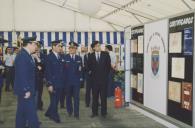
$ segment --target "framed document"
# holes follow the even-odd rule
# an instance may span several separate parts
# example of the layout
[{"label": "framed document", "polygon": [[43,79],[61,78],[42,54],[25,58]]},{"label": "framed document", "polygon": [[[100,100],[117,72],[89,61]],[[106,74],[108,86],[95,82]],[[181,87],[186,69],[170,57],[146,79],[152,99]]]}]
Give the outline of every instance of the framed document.
[{"label": "framed document", "polygon": [[143,70],[143,58],[141,57],[137,57],[136,60],[136,65],[137,69]]},{"label": "framed document", "polygon": [[178,32],[174,33],[170,33],[169,36],[169,53],[181,53],[182,49],[182,33],[181,32]]},{"label": "framed document", "polygon": [[133,67],[131,68],[136,69],[137,67],[137,58],[135,57],[131,57],[132,59],[132,61]]},{"label": "framed document", "polygon": [[169,81],[169,85],[168,88],[169,86],[168,90],[169,88],[168,93],[169,91],[168,95],[168,99],[171,100],[175,101],[179,103],[181,102],[181,83],[179,82]]},{"label": "framed document", "polygon": [[131,39],[131,46],[130,44],[131,48],[131,53],[137,53],[137,47],[138,49],[137,44],[138,46],[137,41],[137,39],[133,39],[132,41]]},{"label": "framed document", "polygon": [[142,73],[138,73],[137,78],[138,76],[137,80],[138,78],[137,85],[137,90],[139,93],[143,93],[143,74]]},{"label": "framed document", "polygon": [[192,55],[193,47],[192,42],[193,44],[192,35],[192,31],[193,33],[192,27],[190,28],[185,28],[184,31],[184,55]]},{"label": "framed document", "polygon": [[174,57],[172,58],[172,62],[171,69],[172,69],[171,73],[171,77],[177,78],[184,79],[185,71],[185,58],[180,58]]},{"label": "framed document", "polygon": [[186,82],[182,82],[182,108],[189,110],[192,110],[192,83]]},{"label": "framed document", "polygon": [[143,54],[143,45],[144,39],[143,34],[142,36],[138,36],[138,52],[139,54]]},{"label": "framed document", "polygon": [[137,89],[137,75],[135,75],[131,74],[131,87]]}]

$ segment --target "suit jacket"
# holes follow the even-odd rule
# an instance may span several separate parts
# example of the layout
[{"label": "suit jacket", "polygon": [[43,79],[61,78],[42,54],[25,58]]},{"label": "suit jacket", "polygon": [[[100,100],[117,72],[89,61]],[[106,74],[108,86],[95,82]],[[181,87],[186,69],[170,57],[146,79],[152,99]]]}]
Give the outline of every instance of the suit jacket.
[{"label": "suit jacket", "polygon": [[78,86],[79,84],[79,87],[81,82],[82,76],[82,60],[80,56],[76,55],[75,54],[75,58],[76,59],[72,60],[70,54],[67,54],[65,57],[65,67],[66,81],[66,85],[68,86],[72,85],[70,86]]},{"label": "suit jacket", "polygon": [[88,66],[89,60],[88,62],[90,54],[90,53],[86,54],[84,56],[84,68],[83,66],[84,70],[83,68],[84,72],[86,72],[88,71]]},{"label": "suit jacket", "polygon": [[[36,78],[35,76],[36,83],[35,90],[37,90],[41,87],[40,82],[41,81],[43,80],[44,74],[44,65],[42,59],[40,58],[41,61],[39,63],[38,60],[35,58],[34,57],[36,68],[35,72],[36,70]],[[41,69],[37,68],[40,67],[41,67]]]},{"label": "suit jacket", "polygon": [[35,63],[31,56],[25,49],[21,49],[21,50],[16,57],[15,62],[15,74],[14,87],[14,91],[16,95],[20,96],[24,96],[26,92],[30,91],[32,96],[33,95],[35,94]]},{"label": "suit jacket", "polygon": [[111,62],[109,54],[107,52],[103,52],[103,50],[100,55],[100,59],[99,62],[97,62],[95,52],[89,55],[88,68],[89,66],[89,72],[91,75],[92,79],[94,83],[107,84],[108,80],[108,76],[111,68]]},{"label": "suit jacket", "polygon": [[65,79],[64,74],[64,68],[62,60],[64,59],[61,58],[57,59],[57,58],[53,52],[52,52],[47,56],[46,61],[45,70],[46,74],[47,86],[51,86],[52,85],[54,89],[59,88],[64,88],[65,86],[65,82],[64,84]]}]

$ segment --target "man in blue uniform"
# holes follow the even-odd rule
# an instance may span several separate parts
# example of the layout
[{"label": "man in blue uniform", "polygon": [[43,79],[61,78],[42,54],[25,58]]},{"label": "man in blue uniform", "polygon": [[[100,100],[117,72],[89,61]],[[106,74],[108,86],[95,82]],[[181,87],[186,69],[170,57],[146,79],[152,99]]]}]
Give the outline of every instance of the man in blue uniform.
[{"label": "man in blue uniform", "polygon": [[[65,57],[65,63],[66,81],[66,103],[67,111],[69,115],[70,117],[74,111],[74,117],[77,119],[79,119],[79,102],[80,86],[82,78],[82,60],[80,56],[76,55],[76,51],[78,46],[78,44],[74,42],[70,42],[69,45],[69,55],[68,53]],[[72,105],[72,97],[74,101],[74,105]]]},{"label": "man in blue uniform", "polygon": [[46,77],[48,89],[50,96],[50,104],[48,109],[44,116],[46,116],[53,120],[57,123],[60,123],[60,118],[58,112],[58,105],[60,98],[62,92],[61,92],[65,86],[64,81],[65,77],[64,76],[64,66],[62,60],[62,59],[59,54],[61,50],[62,47],[61,40],[55,40],[57,41],[52,41],[52,52],[47,56],[46,61],[45,72],[46,70]]},{"label": "man in blue uniform", "polygon": [[29,37],[24,39],[23,40],[23,47],[16,57],[15,62],[15,76],[14,87],[14,91],[17,96],[18,106],[17,104],[16,121],[16,128],[24,128],[27,123],[29,127],[35,128],[39,128],[39,124],[37,115],[36,111],[35,100],[35,64],[31,54],[34,53],[37,46],[36,41],[35,42],[36,37]]},{"label": "man in blue uniform", "polygon": [[[65,101],[66,93],[66,89],[64,88],[61,94],[59,95],[61,95],[60,98],[60,108],[64,109],[65,107]],[[64,64],[65,53],[62,47],[60,54],[61,59],[62,57],[62,61]]]}]

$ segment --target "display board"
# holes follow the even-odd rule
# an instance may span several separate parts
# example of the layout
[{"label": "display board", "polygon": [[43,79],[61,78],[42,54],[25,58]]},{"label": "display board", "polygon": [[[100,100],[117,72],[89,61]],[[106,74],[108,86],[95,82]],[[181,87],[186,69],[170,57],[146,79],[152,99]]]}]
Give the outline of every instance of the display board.
[{"label": "display board", "polygon": [[168,44],[168,19],[164,19],[166,20],[156,21],[158,22],[149,23],[144,26],[144,106],[145,106],[156,111],[165,115],[167,114],[167,64]]},{"label": "display board", "polygon": [[192,99],[193,91],[192,93],[193,77],[193,61],[194,29],[194,13],[189,13],[191,14],[188,14],[172,18],[169,21],[169,43],[168,64],[168,115],[174,118],[190,125],[192,125]]},{"label": "display board", "polygon": [[143,71],[143,62],[144,58],[143,51],[144,35],[144,26],[140,26],[132,28],[131,33],[131,39],[130,43],[131,53],[131,69],[130,82],[131,80],[130,86],[132,94],[132,98],[133,100],[138,102],[142,104],[143,104],[143,90],[144,86],[143,82],[144,78]]}]

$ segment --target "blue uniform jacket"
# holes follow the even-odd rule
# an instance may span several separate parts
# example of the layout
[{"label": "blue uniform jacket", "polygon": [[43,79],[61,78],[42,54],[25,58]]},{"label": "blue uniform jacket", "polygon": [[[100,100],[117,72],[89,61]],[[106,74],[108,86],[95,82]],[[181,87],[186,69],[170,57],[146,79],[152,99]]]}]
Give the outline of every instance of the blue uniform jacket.
[{"label": "blue uniform jacket", "polygon": [[52,52],[47,56],[46,60],[46,64],[45,68],[46,76],[47,84],[48,86],[52,85],[54,89],[59,88],[63,88],[65,87],[65,83],[64,82],[65,78],[64,75],[65,77],[64,71],[63,58],[57,59],[57,58],[53,52]]},{"label": "blue uniform jacket", "polygon": [[15,94],[19,96],[24,96],[26,92],[30,91],[32,96],[33,95],[35,94],[35,64],[33,58],[32,60],[32,56],[24,49],[21,49],[21,50],[16,57],[14,65],[15,67],[15,73],[14,90]]},{"label": "blue uniform jacket", "polygon": [[70,56],[70,54],[66,54],[68,55],[65,55],[65,67],[66,81],[66,85],[69,86],[76,86],[80,85],[80,84],[82,77],[82,60],[80,56],[76,55],[75,56],[75,60],[72,60]]}]

